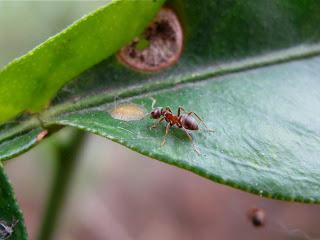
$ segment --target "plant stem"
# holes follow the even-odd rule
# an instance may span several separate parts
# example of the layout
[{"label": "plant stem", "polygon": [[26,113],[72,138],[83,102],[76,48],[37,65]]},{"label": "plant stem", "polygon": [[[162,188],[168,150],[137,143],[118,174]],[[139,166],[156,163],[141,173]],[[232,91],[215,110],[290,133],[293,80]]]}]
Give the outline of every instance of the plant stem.
[{"label": "plant stem", "polygon": [[53,239],[54,231],[57,225],[58,219],[62,210],[64,201],[66,197],[68,186],[71,180],[76,164],[76,160],[78,155],[82,148],[83,143],[85,138],[85,133],[86,132],[74,129],[70,138],[66,143],[62,143],[56,144],[57,158],[57,164],[56,169],[54,175],[53,181],[46,208],[43,217],[42,225],[39,232],[37,240],[48,240]]}]

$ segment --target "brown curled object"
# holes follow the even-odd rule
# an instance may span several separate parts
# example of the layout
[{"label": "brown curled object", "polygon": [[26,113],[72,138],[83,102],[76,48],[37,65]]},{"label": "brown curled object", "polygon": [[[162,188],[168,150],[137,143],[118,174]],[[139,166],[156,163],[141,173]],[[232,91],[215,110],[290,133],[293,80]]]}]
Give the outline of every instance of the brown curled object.
[{"label": "brown curled object", "polygon": [[[132,68],[139,71],[152,72],[159,71],[172,65],[178,60],[181,54],[183,46],[183,34],[180,22],[174,11],[168,8],[162,8],[156,17],[140,37],[135,38],[129,45],[121,49],[118,54],[118,57],[120,61]],[[139,49],[139,44],[142,40],[148,43],[146,47],[142,49]]]},{"label": "brown curled object", "polygon": [[40,142],[48,133],[48,131],[47,130],[43,130],[37,135],[36,140],[36,142]]},{"label": "brown curled object", "polygon": [[266,221],[265,211],[263,209],[257,208],[250,208],[247,214],[248,218],[253,225],[253,226],[257,227],[261,227],[265,225]]}]

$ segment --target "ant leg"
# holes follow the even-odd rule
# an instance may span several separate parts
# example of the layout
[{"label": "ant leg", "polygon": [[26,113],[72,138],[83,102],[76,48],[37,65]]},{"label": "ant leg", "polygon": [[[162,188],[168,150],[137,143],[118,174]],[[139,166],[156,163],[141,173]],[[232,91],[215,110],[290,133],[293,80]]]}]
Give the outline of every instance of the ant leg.
[{"label": "ant leg", "polygon": [[166,141],[166,138],[168,134],[171,127],[170,123],[168,123],[166,127],[166,131],[165,135],[161,144],[161,146],[165,145]]},{"label": "ant leg", "polygon": [[159,121],[151,126],[149,127],[151,128],[155,128],[166,118],[161,118]]},{"label": "ant leg", "polygon": [[177,116],[179,117],[181,115],[181,111],[185,112],[184,108],[180,106],[179,105],[178,110]]},{"label": "ant leg", "polygon": [[200,122],[205,126],[208,131],[213,132],[214,132],[214,130],[209,128],[203,120],[194,112],[189,112],[188,114],[189,116],[193,114],[197,117]]},{"label": "ant leg", "polygon": [[[214,130],[209,128],[203,120],[194,112],[189,112],[188,115],[190,115],[194,114],[202,124],[206,127],[208,131],[213,132],[214,132]],[[180,116],[181,112],[181,111],[186,112],[184,108],[180,106],[179,106],[177,115]]]},{"label": "ant leg", "polygon": [[182,128],[183,130],[186,134],[191,142],[193,148],[195,152],[199,155],[201,155],[200,151],[197,149],[193,142],[193,138],[192,137],[185,128]]},{"label": "ant leg", "polygon": [[171,112],[172,114],[172,112],[171,108],[167,106],[166,109],[167,110]]}]

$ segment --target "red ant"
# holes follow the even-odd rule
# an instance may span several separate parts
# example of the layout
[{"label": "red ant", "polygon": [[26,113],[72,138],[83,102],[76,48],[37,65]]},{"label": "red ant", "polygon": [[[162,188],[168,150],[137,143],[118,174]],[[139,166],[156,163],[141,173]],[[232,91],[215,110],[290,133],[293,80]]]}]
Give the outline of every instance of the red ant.
[{"label": "red ant", "polygon": [[[156,128],[161,122],[165,120],[167,122],[166,131],[164,138],[161,144],[162,147],[166,142],[166,138],[168,134],[171,127],[175,125],[183,130],[186,134],[191,142],[194,149],[198,154],[200,154],[199,150],[194,146],[192,137],[188,131],[189,130],[193,130],[191,131],[197,130],[199,129],[198,124],[194,117],[190,115],[192,115],[196,116],[196,117],[207,129],[208,130],[213,132],[198,115],[194,112],[186,112],[183,107],[178,107],[177,115],[173,114],[171,109],[168,107],[162,108],[164,107],[158,107],[154,108],[155,100],[154,98],[152,104],[152,109],[153,109],[150,114],[151,118],[154,119],[160,119],[157,123],[151,126],[151,128]],[[184,114],[180,113],[184,112]]]}]

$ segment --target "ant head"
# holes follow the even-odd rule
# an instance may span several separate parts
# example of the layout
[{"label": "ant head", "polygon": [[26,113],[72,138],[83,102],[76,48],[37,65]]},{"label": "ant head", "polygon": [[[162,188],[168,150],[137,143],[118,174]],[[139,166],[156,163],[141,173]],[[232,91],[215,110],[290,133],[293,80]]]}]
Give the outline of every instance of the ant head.
[{"label": "ant head", "polygon": [[150,112],[151,118],[156,119],[160,118],[160,117],[162,114],[162,108],[161,107],[157,107],[156,109],[155,107],[151,113]]}]

